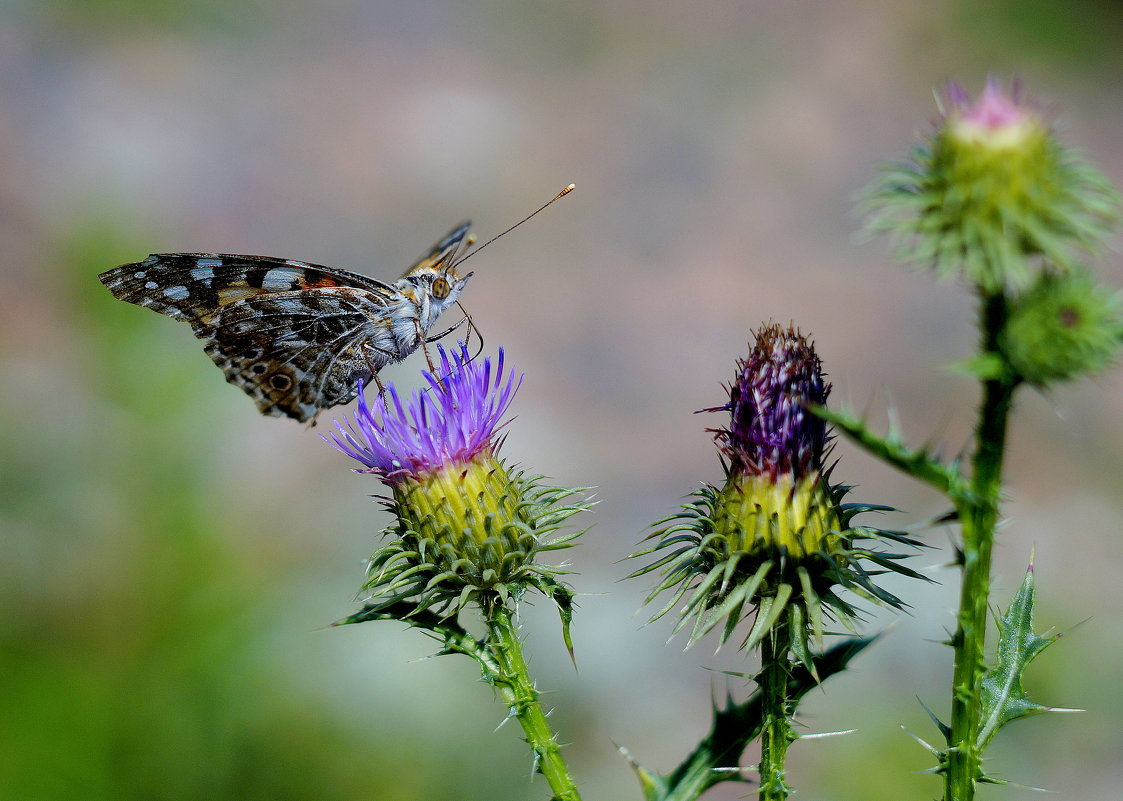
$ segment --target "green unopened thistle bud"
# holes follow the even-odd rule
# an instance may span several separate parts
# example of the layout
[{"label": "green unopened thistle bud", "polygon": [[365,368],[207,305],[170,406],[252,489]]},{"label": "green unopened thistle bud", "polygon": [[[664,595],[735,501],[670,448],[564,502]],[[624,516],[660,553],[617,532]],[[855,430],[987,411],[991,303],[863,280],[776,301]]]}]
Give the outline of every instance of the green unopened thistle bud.
[{"label": "green unopened thistle bud", "polygon": [[1001,346],[1008,363],[1020,377],[1033,384],[1041,386],[1054,382],[1068,380],[1104,369],[1117,359],[1120,348],[1120,338],[1123,333],[1123,310],[1118,292],[1099,285],[1088,271],[1078,270],[1064,275],[1043,273],[1031,288],[1014,300],[1001,340]]},{"label": "green unopened thistle bud", "polygon": [[798,478],[786,474],[775,479],[762,476],[732,475],[721,490],[714,523],[715,532],[724,538],[730,552],[744,552],[748,554],[779,554],[800,562],[820,553],[836,556],[841,554],[841,524],[828,487],[824,486],[820,473]]},{"label": "green unopened thistle bud", "polygon": [[[541,547],[533,510],[523,503],[524,486],[514,479],[494,456],[487,452],[464,464],[452,463],[421,475],[410,476],[393,486],[394,507],[398,514],[398,535],[413,541],[432,563],[434,571],[447,585],[487,589],[517,579]],[[380,578],[377,574],[371,577],[375,586]],[[372,569],[378,570],[382,565],[372,564]]]},{"label": "green unopened thistle bud", "polygon": [[570,546],[578,534],[553,536],[565,520],[589,506],[559,503],[580,491],[543,485],[538,478],[509,470],[497,457],[497,431],[518,386],[513,372],[504,375],[502,350],[493,376],[490,359],[473,360],[464,345],[451,359],[442,349],[440,374],[426,376],[430,386],[404,405],[391,385],[372,410],[361,392],[355,422],[338,426],[331,442],[341,451],[362,463],[361,472],[376,474],[392,491],[385,504],[397,521],[385,532],[395,539],[377,550],[370,559],[367,604],[372,609],[387,608],[408,600],[410,609],[455,613],[469,601],[520,595],[527,587],[536,587],[565,608],[571,601],[571,591],[552,577],[566,571],[560,566],[537,563],[538,555]]},{"label": "green unopened thistle bud", "polygon": [[948,84],[942,117],[928,141],[914,150],[911,163],[891,167],[869,193],[872,230],[892,232],[898,256],[906,261],[931,265],[943,276],[960,276],[989,294],[1026,286],[1033,278],[1035,265],[1044,262],[1056,270],[1071,269],[1079,252],[1096,250],[1115,222],[1118,199],[1106,180],[1057,139],[1041,111],[1022,99],[1017,85],[1008,91],[992,79],[974,102],[956,84]]},{"label": "green unopened thistle bud", "polygon": [[754,648],[774,626],[789,626],[793,651],[811,669],[809,636],[821,637],[824,615],[850,625],[857,611],[834,592],[836,588],[847,589],[861,597],[898,607],[901,600],[876,586],[859,562],[867,559],[882,567],[916,577],[915,573],[895,563],[901,556],[858,546],[859,541],[885,539],[916,545],[900,533],[850,525],[855,515],[888,507],[841,503],[849,487],[831,484],[824,462],[829,453],[827,427],[812,409],[825,404],[829,391],[812,343],[795,329],[769,324],[759,330],[747,359],[741,360],[726,405],[705,411],[730,413],[729,425],[713,432],[727,470],[722,488],[705,485],[692,500],[647,538],[656,544],[634,555],[640,557],[670,551],[634,573],[635,577],[661,568],[663,577],[647,601],[669,591],[671,600],[652,618],[656,620],[684,600],[676,632],[693,620],[691,643],[724,622],[721,641],[725,643],[743,617],[755,615],[754,623],[740,646]]}]

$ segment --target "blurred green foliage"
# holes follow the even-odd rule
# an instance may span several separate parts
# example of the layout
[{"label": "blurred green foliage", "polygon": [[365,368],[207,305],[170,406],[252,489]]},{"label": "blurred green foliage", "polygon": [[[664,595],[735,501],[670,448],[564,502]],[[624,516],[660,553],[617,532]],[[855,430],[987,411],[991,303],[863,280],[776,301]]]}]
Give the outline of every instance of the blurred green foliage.
[{"label": "blurred green foliage", "polygon": [[998,52],[1022,61],[1055,62],[1066,70],[1086,70],[1118,58],[1119,35],[1123,32],[1123,15],[1117,0],[1072,0],[1063,4],[1047,0],[999,0],[987,3],[967,2],[960,3],[955,16],[958,28],[966,35],[974,37],[987,55]]}]

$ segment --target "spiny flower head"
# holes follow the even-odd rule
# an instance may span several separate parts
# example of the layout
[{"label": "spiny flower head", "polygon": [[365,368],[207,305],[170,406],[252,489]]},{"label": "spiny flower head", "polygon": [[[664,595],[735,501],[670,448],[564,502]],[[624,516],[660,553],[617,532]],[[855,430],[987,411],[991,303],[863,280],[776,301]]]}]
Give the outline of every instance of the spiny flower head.
[{"label": "spiny flower head", "polygon": [[786,330],[775,324],[760,329],[748,358],[737,361],[737,376],[729,386],[730,401],[723,406],[709,411],[729,411],[730,425],[715,432],[719,450],[728,458],[731,471],[755,475],[766,475],[775,480],[782,474],[806,475],[821,468],[827,439],[825,423],[807,407],[825,405],[831,386],[825,383],[820,362],[812,343],[791,327]]},{"label": "spiny flower head", "polygon": [[376,551],[369,564],[368,607],[456,612],[468,601],[520,595],[528,587],[536,587],[567,609],[571,592],[552,576],[565,572],[561,567],[536,563],[539,553],[569,547],[577,533],[548,538],[568,518],[588,505],[559,503],[580,490],[544,486],[538,477],[511,470],[499,460],[497,434],[507,423],[501,422],[521,382],[512,371],[506,372],[502,348],[494,370],[490,359],[474,360],[463,343],[451,356],[441,348],[438,374],[424,374],[428,385],[404,403],[392,385],[372,406],[361,392],[359,408],[353,421],[338,422],[330,440],[337,449],[364,465],[356,472],[376,474],[393,493],[384,502],[397,521],[383,533],[397,538]]},{"label": "spiny flower head", "polygon": [[913,150],[911,162],[890,167],[868,193],[872,230],[891,232],[898,256],[905,261],[933,266],[941,276],[960,276],[989,294],[1027,286],[1041,264],[1059,272],[1075,267],[1080,252],[1096,250],[1115,222],[1118,198],[1105,179],[1060,142],[1040,109],[1025,99],[1017,83],[1008,89],[992,78],[980,96],[973,100],[959,85],[949,82],[942,104],[942,115],[928,140]]},{"label": "spiny flower head", "polygon": [[742,618],[755,614],[755,621],[740,647],[753,649],[774,626],[788,626],[796,655],[812,670],[809,636],[821,636],[824,614],[851,626],[858,611],[835,593],[835,587],[847,588],[861,597],[898,607],[900,600],[872,582],[873,573],[859,565],[864,560],[907,575],[917,575],[894,562],[902,557],[857,544],[864,540],[891,540],[912,545],[917,544],[899,533],[849,525],[857,513],[885,510],[889,507],[841,503],[849,487],[830,484],[826,466],[829,438],[826,426],[813,409],[824,404],[830,391],[812,343],[795,328],[767,324],[756,333],[748,358],[739,361],[727,404],[706,411],[730,413],[729,425],[714,432],[727,474],[721,488],[705,484],[677,514],[662,521],[648,539],[656,542],[633,556],[658,555],[654,562],[634,572],[633,577],[661,569],[663,578],[648,598],[648,603],[667,591],[671,599],[652,618],[660,618],[685,598],[675,633],[694,620],[691,643],[724,622],[721,641],[726,641]]},{"label": "spiny flower head", "polygon": [[1118,291],[1101,286],[1088,271],[1082,269],[1065,274],[1043,273],[1031,288],[1014,299],[1000,341],[1002,351],[1014,373],[1032,384],[1042,386],[1055,382],[1068,380],[1106,368],[1118,358],[1123,332],[1123,304]]}]

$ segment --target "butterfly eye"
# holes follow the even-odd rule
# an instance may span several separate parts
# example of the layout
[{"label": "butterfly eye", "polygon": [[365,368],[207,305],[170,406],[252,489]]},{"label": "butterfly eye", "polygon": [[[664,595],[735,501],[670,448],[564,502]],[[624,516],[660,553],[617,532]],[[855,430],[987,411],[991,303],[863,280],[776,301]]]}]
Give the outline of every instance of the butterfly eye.
[{"label": "butterfly eye", "polygon": [[447,280],[443,276],[439,276],[432,282],[432,294],[436,299],[441,300],[445,299],[450,294],[450,286]]}]

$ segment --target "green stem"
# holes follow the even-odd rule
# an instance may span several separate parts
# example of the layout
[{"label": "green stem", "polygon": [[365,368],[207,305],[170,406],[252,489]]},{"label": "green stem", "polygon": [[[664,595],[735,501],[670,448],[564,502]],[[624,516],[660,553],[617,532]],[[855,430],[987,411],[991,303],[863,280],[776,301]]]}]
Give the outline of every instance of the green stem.
[{"label": "green stem", "polygon": [[[746,748],[762,731],[764,721],[762,693],[759,686],[748,699],[740,703],[730,702],[722,708],[715,706],[710,732],[673,771],[665,775],[652,774],[638,765],[634,765],[643,782],[646,801],[695,801],[712,786],[727,781],[745,781],[741,757]],[[814,656],[815,674],[799,663],[790,666],[787,690],[790,708],[812,690],[821,689],[824,681],[846,669],[850,661],[874,642],[877,636],[848,638],[825,652]]]},{"label": "green stem", "polygon": [[555,801],[580,801],[580,795],[564,761],[555,736],[549,725],[539,700],[539,694],[530,678],[511,610],[497,598],[481,606],[488,630],[487,648],[494,657],[497,670],[491,677],[507,703],[510,715],[518,720],[535,755],[537,769],[547,780],[554,794]]},{"label": "green stem", "polygon": [[758,679],[762,702],[763,722],[761,733],[761,754],[759,766],[760,780],[759,801],[782,801],[787,798],[791,791],[784,781],[784,765],[788,747],[794,740],[789,716],[792,706],[792,700],[789,694],[789,682],[790,664],[788,656],[791,643],[789,626],[781,620],[766,636],[761,644],[762,666]]},{"label": "green stem", "polygon": [[[963,576],[957,626],[952,642],[955,653],[952,691],[950,748],[945,769],[945,801],[969,801],[973,800],[977,780],[981,777],[981,751],[978,744],[981,708],[981,681],[986,669],[985,650],[992,548],[999,511],[1003,460],[1009,415],[1017,382],[1009,379],[985,380],[976,434],[970,497],[958,501],[963,540],[962,559]],[[998,337],[1005,323],[1008,302],[1003,294],[984,296],[981,314],[984,353],[996,353]]]}]

